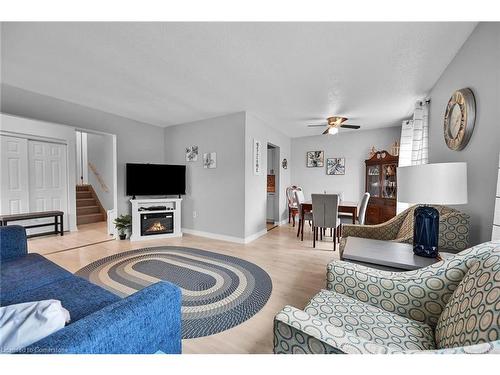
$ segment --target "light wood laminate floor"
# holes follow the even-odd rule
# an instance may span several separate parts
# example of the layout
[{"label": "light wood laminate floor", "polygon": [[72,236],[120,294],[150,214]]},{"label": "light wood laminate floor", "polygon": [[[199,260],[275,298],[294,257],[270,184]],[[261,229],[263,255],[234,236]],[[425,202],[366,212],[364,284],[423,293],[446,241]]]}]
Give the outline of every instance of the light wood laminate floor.
[{"label": "light wood laminate floor", "polygon": [[[29,240],[29,252],[41,252],[49,259],[70,271],[74,272],[86,265],[101,258],[124,251],[146,247],[164,245],[176,245],[197,248],[242,258],[256,264],[265,270],[271,277],[273,284],[272,294],[266,305],[255,316],[235,327],[211,336],[193,339],[183,340],[183,353],[272,353],[273,333],[273,317],[287,304],[301,308],[305,306],[311,297],[326,285],[326,266],[329,261],[338,257],[338,251],[333,252],[331,238],[319,243],[316,249],[312,249],[312,237],[309,227],[305,230],[303,243],[296,236],[296,228],[286,225],[276,228],[249,244],[244,245],[189,235],[180,238],[134,242],[115,240],[101,242],[109,239],[105,227],[105,223],[78,226],[80,231],[61,236],[51,236]],[[93,245],[75,248],[92,242],[99,242]]]}]

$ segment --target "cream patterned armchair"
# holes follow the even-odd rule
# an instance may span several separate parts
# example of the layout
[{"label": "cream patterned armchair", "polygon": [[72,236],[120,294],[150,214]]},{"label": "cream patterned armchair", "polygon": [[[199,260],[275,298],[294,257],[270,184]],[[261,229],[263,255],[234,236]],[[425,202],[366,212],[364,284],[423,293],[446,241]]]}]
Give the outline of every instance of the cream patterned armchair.
[{"label": "cream patterned armchair", "polygon": [[288,306],[276,315],[274,322],[274,353],[500,353],[500,240],[473,247],[435,264],[419,270],[406,272],[395,272],[381,271],[342,261],[332,261],[327,268],[327,290],[320,291],[303,310]]},{"label": "cream patterned armchair", "polygon": [[[349,236],[407,243],[413,243],[413,219],[416,206],[412,206],[390,220],[384,223],[376,225],[363,225],[343,224],[342,229],[342,236],[339,247],[341,257],[347,240]],[[446,206],[438,205],[431,205],[439,211],[439,248],[451,252],[458,252],[466,249],[469,245],[470,217],[466,214]]]}]

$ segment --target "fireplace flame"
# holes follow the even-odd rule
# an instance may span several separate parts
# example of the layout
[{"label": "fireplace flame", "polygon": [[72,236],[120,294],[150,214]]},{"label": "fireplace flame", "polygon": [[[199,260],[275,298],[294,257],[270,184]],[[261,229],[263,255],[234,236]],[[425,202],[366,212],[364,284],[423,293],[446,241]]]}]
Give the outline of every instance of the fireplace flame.
[{"label": "fireplace flame", "polygon": [[166,230],[166,228],[163,224],[159,222],[156,222],[149,227],[151,228],[148,228],[148,231],[156,232],[157,231],[162,231]]}]

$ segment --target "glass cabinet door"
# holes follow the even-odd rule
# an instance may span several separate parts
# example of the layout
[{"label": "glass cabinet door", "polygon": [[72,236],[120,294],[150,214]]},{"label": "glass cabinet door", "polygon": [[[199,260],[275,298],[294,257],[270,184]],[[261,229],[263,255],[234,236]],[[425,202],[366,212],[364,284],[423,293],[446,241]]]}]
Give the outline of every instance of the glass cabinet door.
[{"label": "glass cabinet door", "polygon": [[383,198],[390,198],[395,199],[397,192],[397,183],[396,172],[397,164],[383,164],[382,167],[382,194]]},{"label": "glass cabinet door", "polygon": [[370,192],[370,196],[375,197],[380,197],[380,166],[378,165],[372,165],[374,166],[369,166],[367,170],[367,190],[369,194]]}]

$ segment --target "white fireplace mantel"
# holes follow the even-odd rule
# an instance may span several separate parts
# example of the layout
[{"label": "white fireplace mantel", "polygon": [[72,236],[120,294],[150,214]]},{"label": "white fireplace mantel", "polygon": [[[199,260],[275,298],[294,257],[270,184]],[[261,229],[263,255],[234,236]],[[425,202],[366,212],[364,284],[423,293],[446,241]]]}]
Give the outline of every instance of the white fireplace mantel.
[{"label": "white fireplace mantel", "polygon": [[[133,241],[178,237],[182,237],[181,224],[181,203],[182,199],[178,198],[152,198],[150,199],[131,199],[130,201],[132,205],[132,232],[129,240]],[[173,212],[173,233],[167,233],[148,235],[141,235],[141,214],[164,213],[169,213]],[[139,209],[144,208],[153,207],[151,206],[166,206],[166,210],[156,210],[152,211]]]}]

